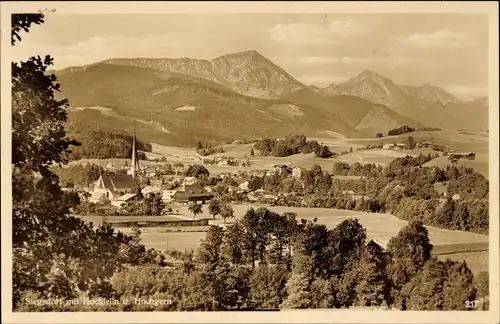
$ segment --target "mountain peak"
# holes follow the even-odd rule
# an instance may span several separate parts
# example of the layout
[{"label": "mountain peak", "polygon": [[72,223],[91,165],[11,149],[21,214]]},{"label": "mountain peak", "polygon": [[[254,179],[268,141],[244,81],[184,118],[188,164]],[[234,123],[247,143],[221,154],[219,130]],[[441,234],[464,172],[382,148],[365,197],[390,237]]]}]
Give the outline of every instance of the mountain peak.
[{"label": "mountain peak", "polygon": [[251,50],[242,51],[223,55],[216,57],[213,61],[217,60],[221,58],[240,58],[259,59],[267,59],[255,49],[251,49]]}]

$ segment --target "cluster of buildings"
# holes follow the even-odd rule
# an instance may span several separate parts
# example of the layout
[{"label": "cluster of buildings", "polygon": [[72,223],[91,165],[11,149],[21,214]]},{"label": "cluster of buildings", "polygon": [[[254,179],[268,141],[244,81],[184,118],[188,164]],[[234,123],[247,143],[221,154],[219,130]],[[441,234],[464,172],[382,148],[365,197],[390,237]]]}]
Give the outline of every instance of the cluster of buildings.
[{"label": "cluster of buildings", "polygon": [[395,143],[393,144],[385,144],[383,145],[383,149],[390,150],[403,150],[407,148],[407,145],[403,143]]},{"label": "cluster of buildings", "polygon": [[287,165],[283,165],[279,164],[281,165],[273,165],[271,169],[267,170],[266,172],[260,171],[254,172],[252,176],[259,177],[278,175],[284,175],[291,176],[296,178],[300,178],[302,175],[302,169],[298,167],[295,167]]},{"label": "cluster of buildings", "polygon": [[[165,177],[161,179],[157,178],[160,171],[158,168],[150,167],[143,167],[139,165],[136,147],[136,140],[134,135],[131,165],[126,171],[126,174],[102,174],[95,183],[92,191],[86,199],[91,202],[110,201],[112,206],[121,207],[133,201],[139,199],[139,194],[146,195],[153,193],[159,193],[164,201],[176,201],[181,203],[194,202],[204,203],[212,198],[213,194],[198,184],[196,177],[169,177],[171,181],[166,181]],[[141,183],[146,179],[148,185],[141,187]],[[108,168],[113,167],[117,169],[116,165],[107,165]]]}]

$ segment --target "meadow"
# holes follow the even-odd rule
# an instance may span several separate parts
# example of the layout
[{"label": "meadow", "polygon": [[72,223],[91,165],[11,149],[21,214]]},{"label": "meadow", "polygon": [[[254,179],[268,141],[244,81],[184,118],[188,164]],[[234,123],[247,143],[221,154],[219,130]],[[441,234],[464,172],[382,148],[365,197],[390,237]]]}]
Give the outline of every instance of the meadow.
[{"label": "meadow", "polygon": [[[331,151],[337,153],[348,152],[352,148],[354,152],[325,159],[317,157],[312,153],[306,154],[297,154],[286,157],[260,156],[249,156],[254,144],[230,144],[222,145],[224,152],[205,157],[211,159],[218,156],[225,156],[243,160],[248,159],[251,163],[251,167],[244,167],[213,165],[205,165],[211,174],[232,173],[238,172],[270,169],[275,164],[286,164],[306,168],[310,168],[315,165],[320,165],[323,169],[330,170],[335,162],[358,163],[365,164],[370,163],[385,166],[395,159],[409,155],[416,156],[423,154],[436,153],[431,148],[418,148],[400,151],[396,151],[380,149],[364,150],[355,150],[364,146],[384,143],[405,142],[411,136],[418,141],[431,141],[457,151],[471,151],[476,153],[476,160],[472,161],[466,160],[459,160],[458,164],[470,166],[487,177],[488,173],[488,133],[475,133],[456,131],[416,131],[410,133],[394,136],[366,139],[368,138],[351,139],[340,136],[309,138],[329,147]],[[187,166],[201,163],[200,158],[197,157],[195,148],[178,147],[161,145],[156,143],[152,143],[152,153],[146,153],[148,158],[153,159],[165,157],[169,163],[182,163]],[[126,161],[122,159],[85,159],[71,163],[91,162],[104,166],[110,162]],[[443,167],[450,164],[447,157],[440,157],[428,163],[428,166],[437,165]],[[150,161],[140,161],[144,165],[153,165],[158,164]]]},{"label": "meadow", "polygon": [[[368,239],[372,239],[380,245],[385,247],[391,237],[396,236],[398,231],[408,223],[389,214],[375,213],[369,213],[354,211],[320,208],[299,208],[289,207],[242,204],[233,206],[235,218],[227,221],[229,224],[242,217],[248,208],[264,207],[281,214],[288,212],[297,213],[297,220],[302,218],[310,220],[317,218],[317,222],[325,225],[329,228],[333,228],[342,221],[349,218],[357,218],[366,230]],[[469,232],[448,230],[430,226],[426,226],[431,242],[435,247],[432,253],[442,259],[465,260],[474,272],[488,269],[488,236]],[[195,250],[206,235],[207,227],[167,229],[159,228],[141,228],[141,238],[146,247],[153,248],[163,251],[170,250]],[[179,217],[165,216],[112,216],[106,217],[108,221],[119,220],[179,220]],[[188,211],[186,205],[179,207],[180,216],[186,219],[193,219],[193,215]],[[208,213],[207,206],[203,205],[203,212],[195,218],[213,218]],[[84,219],[95,222],[99,220],[100,216],[85,216]],[[117,228],[117,230],[131,234],[131,228]],[[224,224],[223,220],[217,217],[213,224]]]}]

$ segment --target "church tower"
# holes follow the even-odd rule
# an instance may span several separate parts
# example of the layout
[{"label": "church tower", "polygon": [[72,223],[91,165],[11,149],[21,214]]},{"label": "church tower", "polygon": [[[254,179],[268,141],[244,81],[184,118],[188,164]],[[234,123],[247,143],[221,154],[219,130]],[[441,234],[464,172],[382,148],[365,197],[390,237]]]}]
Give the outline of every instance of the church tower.
[{"label": "church tower", "polygon": [[131,177],[135,177],[140,170],[139,165],[139,161],[137,151],[136,141],[135,126],[134,128],[134,132],[132,148],[132,157],[131,166],[127,173],[128,174],[133,176]]}]

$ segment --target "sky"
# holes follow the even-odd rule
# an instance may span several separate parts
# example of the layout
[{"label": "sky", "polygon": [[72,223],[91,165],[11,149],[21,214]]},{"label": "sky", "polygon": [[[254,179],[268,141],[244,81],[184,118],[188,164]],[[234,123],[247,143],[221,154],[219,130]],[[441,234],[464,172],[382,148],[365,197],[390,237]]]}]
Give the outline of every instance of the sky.
[{"label": "sky", "polygon": [[90,15],[51,14],[46,17],[43,25],[33,27],[29,34],[23,33],[23,41],[13,48],[16,58],[23,59],[33,55],[49,54],[54,57],[56,69],[84,65],[115,57],[182,58],[212,59],[220,55],[249,50],[256,50],[305,84],[323,87],[346,80],[367,69],[389,78],[399,84],[419,86],[425,84],[436,85],[465,100],[488,94],[488,21],[486,15],[444,14],[395,14],[275,14],[191,15],[184,14],[158,15],[144,14],[112,15],[108,14]]}]

